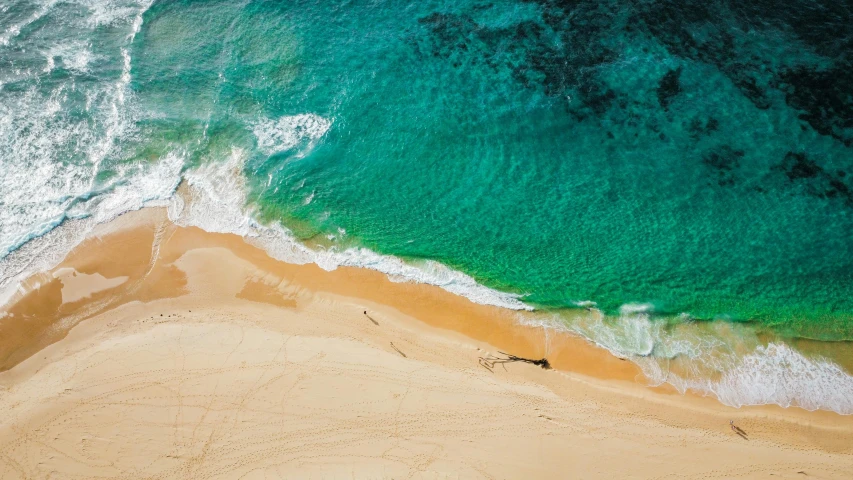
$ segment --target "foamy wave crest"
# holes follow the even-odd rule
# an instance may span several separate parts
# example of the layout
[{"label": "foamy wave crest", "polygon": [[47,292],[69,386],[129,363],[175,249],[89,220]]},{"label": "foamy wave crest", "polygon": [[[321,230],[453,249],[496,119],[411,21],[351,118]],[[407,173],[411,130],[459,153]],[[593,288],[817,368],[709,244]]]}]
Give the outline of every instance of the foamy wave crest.
[{"label": "foamy wave crest", "polygon": [[[28,35],[18,35],[19,27],[54,14],[51,10],[56,2],[43,2],[33,14],[7,33],[0,42],[0,56],[8,43],[23,42],[10,47],[44,52],[45,68],[0,72],[0,168],[4,173],[0,181],[0,259],[31,239],[45,234],[67,219],[92,215],[105,218],[115,216],[115,211],[124,208],[140,208],[142,199],[165,198],[161,189],[172,182],[142,184],[152,169],[147,166],[120,167],[106,184],[96,185],[104,160],[113,156],[119,145],[132,138],[136,132],[134,107],[129,100],[130,60],[125,47],[115,44],[112,52],[105,48],[103,55],[122,56],[124,68],[112,84],[108,81],[71,83],[41,82],[39,77],[49,74],[59,57],[64,68],[74,75],[85,73],[94,57],[88,44],[56,40],[30,45]],[[104,23],[117,23],[119,19],[133,29],[127,39],[128,43],[141,23],[141,17],[152,1],[111,1],[80,1],[90,16],[68,18],[54,24],[57,29],[68,29],[78,37],[80,29],[92,29]],[[108,19],[97,19],[100,11],[116,14]],[[110,202],[125,205],[111,207]]]},{"label": "foamy wave crest", "polygon": [[781,343],[764,344],[748,326],[723,321],[694,323],[686,314],[675,324],[651,318],[649,305],[625,305],[617,317],[609,317],[594,309],[586,316],[580,315],[567,321],[552,321],[550,326],[561,325],[622,358],[630,359],[639,366],[652,385],[669,383],[682,393],[689,390],[717,397],[721,403],[732,406],[775,404],[785,407],[794,406],[810,410],[824,409],[843,414],[853,414],[853,377],[836,364],[824,358],[810,358]]},{"label": "foamy wave crest", "polygon": [[351,248],[340,252],[334,251],[314,251],[314,262],[326,270],[332,270],[340,266],[348,266],[368,268],[384,273],[393,281],[402,283],[409,282],[428,284],[438,286],[447,291],[467,298],[475,303],[496,306],[516,310],[534,310],[520,300],[521,296],[493,290],[478,283],[471,277],[435,261],[426,261],[416,265],[410,264],[394,256],[381,255],[364,248]]},{"label": "foamy wave crest", "polygon": [[[121,43],[94,56],[88,44],[62,42],[15,45],[15,42],[28,42],[30,38],[14,29],[0,40],[0,56],[5,45],[44,53],[46,68],[0,72],[0,168],[4,173],[0,178],[0,301],[6,301],[26,276],[53,267],[99,223],[110,220],[127,211],[150,205],[160,205],[172,195],[179,181],[184,158],[181,152],[172,152],[152,162],[116,163],[118,146],[135,138],[137,113],[129,87],[131,63],[127,48]],[[142,24],[142,16],[152,1],[81,1],[90,16],[70,17],[54,23],[56,29],[70,28],[77,37],[80,30],[92,29],[104,24],[129,28],[124,42],[130,43]],[[31,81],[33,77],[49,74],[57,57],[72,75],[85,74],[89,63],[102,54],[122,59],[122,69],[113,81],[82,82],[70,88],[67,83]],[[45,2],[21,26],[50,15],[54,2]],[[114,163],[105,181],[97,182],[105,158]],[[6,84],[18,87],[7,89]]]},{"label": "foamy wave crest", "polygon": [[39,4],[29,16],[17,23],[5,26],[4,31],[0,35],[0,46],[8,45],[15,37],[19,35],[22,29],[40,19],[58,3],[58,0],[41,1]]},{"label": "foamy wave crest", "polygon": [[714,392],[723,403],[734,406],[770,404],[777,404],[785,407],[795,406],[810,410],[826,409],[845,414],[853,414],[853,378],[836,364],[824,359],[810,359],[784,344],[772,343],[766,346],[759,346],[753,353],[742,358],[736,367],[726,372],[721,380],[712,387]]},{"label": "foamy wave crest", "polygon": [[186,171],[183,177],[189,187],[189,196],[186,200],[181,196],[173,196],[169,206],[169,216],[175,223],[185,226],[196,226],[208,232],[233,233],[243,236],[257,236],[257,223],[251,220],[251,212],[245,210],[247,186],[242,171],[247,153],[241,149],[233,148],[226,161],[211,161],[194,170]]},{"label": "foamy wave crest", "polygon": [[[33,231],[29,225],[22,225],[23,238],[20,247],[0,258],[0,304],[4,303],[15,291],[18,284],[25,278],[34,273],[52,268],[98,224],[109,221],[126,212],[149,206],[167,206],[180,181],[184,159],[179,153],[171,153],[153,164],[139,163],[124,166],[118,176],[122,179],[96,194],[75,199],[70,199],[67,208],[57,211],[57,220],[45,223],[44,231]],[[64,228],[54,228],[62,223]]]},{"label": "foamy wave crest", "polygon": [[73,0],[73,2],[86,8],[90,14],[86,21],[92,26],[123,24],[130,22],[135,23],[137,18],[141,16],[153,3],[153,0]]},{"label": "foamy wave crest", "polygon": [[13,295],[17,293],[22,287],[21,282],[35,273],[48,270],[58,264],[72,248],[80,243],[97,223],[90,218],[67,221],[60,228],[56,228],[39,237],[33,239],[11,253],[0,259],[0,305],[5,305]]},{"label": "foamy wave crest", "polygon": [[101,223],[111,220],[123,213],[149,206],[165,206],[180,183],[184,157],[180,152],[170,152],[161,159],[153,164],[143,163],[137,163],[126,165],[119,169],[119,176],[122,180],[112,185],[110,189],[74,206],[68,213],[70,217],[79,217],[92,216],[96,222]]},{"label": "foamy wave crest", "polygon": [[60,223],[73,198],[84,194],[94,173],[90,165],[72,163],[67,165],[54,161],[63,151],[95,142],[89,129],[83,122],[68,122],[61,118],[62,92],[53,92],[48,98],[33,88],[26,92],[0,101],[0,167],[5,172],[0,179],[1,204],[5,207],[0,210],[0,257],[5,255],[31,238],[45,233]]},{"label": "foamy wave crest", "polygon": [[640,303],[642,304],[628,303],[630,304],[625,304],[620,307],[620,314],[625,315],[635,314],[640,313],[648,313],[654,311],[654,306],[649,303]]},{"label": "foamy wave crest", "polygon": [[275,120],[265,119],[254,124],[252,130],[257,140],[257,147],[267,155],[283,152],[306,143],[310,146],[327,132],[331,126],[331,121],[314,114],[301,114],[290,116],[285,116]]},{"label": "foamy wave crest", "polygon": [[56,66],[55,59],[60,58],[64,68],[73,71],[78,74],[87,73],[89,65],[94,58],[89,45],[82,42],[71,42],[54,46],[48,50],[46,56],[47,65],[43,72],[48,73]]},{"label": "foamy wave crest", "polygon": [[593,308],[597,306],[597,303],[593,301],[587,300],[583,300],[585,301],[577,301],[571,302],[575,305],[582,308],[589,309]]},{"label": "foamy wave crest", "polygon": [[279,225],[261,225],[253,219],[251,207],[246,205],[246,186],[242,171],[246,156],[242,151],[234,150],[226,162],[212,162],[197,169],[184,173],[188,191],[183,195],[174,195],[168,209],[170,219],[177,224],[184,226],[196,226],[207,231],[233,233],[243,236],[248,242],[265,250],[274,258],[290,263],[299,264],[314,263],[328,271],[344,266],[367,268],[384,273],[395,282],[411,282],[435,285],[455,294],[463,296],[476,303],[518,310],[533,310],[530,306],[523,303],[520,296],[497,291],[479,284],[471,277],[433,261],[427,261],[417,265],[410,264],[395,256],[381,255],[366,248],[330,249],[311,249],[297,240],[290,231]]}]

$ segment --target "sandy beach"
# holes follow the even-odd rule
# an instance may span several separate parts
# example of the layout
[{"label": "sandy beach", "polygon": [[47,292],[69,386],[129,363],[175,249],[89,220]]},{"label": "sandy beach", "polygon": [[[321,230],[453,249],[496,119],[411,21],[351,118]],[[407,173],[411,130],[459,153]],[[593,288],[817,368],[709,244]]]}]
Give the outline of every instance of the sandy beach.
[{"label": "sandy beach", "polygon": [[[645,386],[639,368],[575,337],[517,323],[511,311],[476,304],[432,286],[392,282],[380,273],[350,267],[327,272],[314,265],[292,265],[276,261],[237,236],[174,226],[161,208],[130,213],[102,226],[53,270],[32,277],[0,314],[0,479],[31,478],[730,478],[850,478],[853,461],[853,417],[774,407],[729,408],[711,399]],[[479,360],[499,356],[501,351],[532,359],[547,357],[554,369],[547,370],[525,363],[506,363],[487,370]],[[730,419],[743,430],[741,436],[730,430]]]}]

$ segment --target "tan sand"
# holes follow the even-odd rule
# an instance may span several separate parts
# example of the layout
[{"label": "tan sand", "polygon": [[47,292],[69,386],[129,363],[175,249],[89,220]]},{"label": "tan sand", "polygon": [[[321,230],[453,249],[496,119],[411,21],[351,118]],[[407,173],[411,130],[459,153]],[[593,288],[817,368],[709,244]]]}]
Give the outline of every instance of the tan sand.
[{"label": "tan sand", "polygon": [[[714,400],[643,387],[636,367],[573,337],[514,324],[512,312],[477,305],[430,286],[392,283],[376,272],[344,268],[331,272],[277,262],[237,237],[171,226],[162,210],[148,209],[119,218],[71,253],[54,271],[32,278],[0,321],[0,478],[772,478],[849,478],[853,469],[853,418],[828,413],[766,407],[731,409]],[[546,371],[528,364],[511,364],[488,371],[477,360],[498,350],[536,359],[546,353],[558,370]],[[729,418],[746,430],[748,440],[731,433]]]}]

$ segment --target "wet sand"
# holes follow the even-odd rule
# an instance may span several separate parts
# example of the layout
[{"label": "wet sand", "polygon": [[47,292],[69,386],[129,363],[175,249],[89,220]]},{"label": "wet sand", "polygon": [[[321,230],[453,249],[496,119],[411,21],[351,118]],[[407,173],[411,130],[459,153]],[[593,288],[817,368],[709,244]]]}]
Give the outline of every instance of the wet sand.
[{"label": "wet sand", "polygon": [[[314,265],[292,265],[276,261],[238,236],[177,227],[168,221],[163,209],[144,209],[102,226],[53,270],[31,278],[0,316],[0,472],[0,478],[92,478],[97,476],[163,478],[403,478],[696,478],[848,478],[853,459],[853,417],[773,407],[728,408],[711,399],[674,394],[670,388],[645,388],[639,368],[575,337],[517,323],[514,312],[475,304],[433,286],[395,283],[375,271],[344,267],[329,273]],[[519,362],[487,369],[478,360],[500,351],[533,359],[548,357],[554,371]],[[746,432],[745,439],[729,430],[731,418]]]}]

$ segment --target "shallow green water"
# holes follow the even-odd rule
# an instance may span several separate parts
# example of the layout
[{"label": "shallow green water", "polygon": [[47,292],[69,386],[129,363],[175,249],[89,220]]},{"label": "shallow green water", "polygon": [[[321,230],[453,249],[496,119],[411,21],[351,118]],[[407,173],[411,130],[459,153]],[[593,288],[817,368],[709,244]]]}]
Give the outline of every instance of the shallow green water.
[{"label": "shallow green water", "polygon": [[[297,219],[303,237],[345,229],[347,241],[405,257],[438,259],[497,289],[527,294],[526,300],[540,306],[563,307],[589,299],[610,313],[627,303],[652,303],[656,312],[759,321],[793,334],[822,338],[851,338],[853,198],[846,173],[851,166],[850,129],[837,128],[834,136],[823,134],[803,118],[803,106],[786,99],[786,91],[813,86],[780,80],[801,67],[821,71],[845,67],[846,57],[833,63],[816,48],[779,27],[743,31],[739,15],[722,7],[707,18],[683,18],[658,26],[665,5],[672,15],[695,16],[687,6],[615,2],[581,3],[566,10],[548,3],[498,2],[492,4],[355,2],[335,11],[307,3],[280,13],[293,27],[285,36],[300,47],[281,67],[291,85],[282,92],[251,92],[269,115],[309,111],[334,120],[331,130],[306,158],[294,159],[286,153],[251,163],[247,171],[257,179],[255,194],[267,218]],[[680,51],[661,30],[675,26],[708,39],[693,56]],[[718,42],[731,42],[730,51],[716,52]],[[849,128],[841,117],[823,120]],[[834,85],[844,91],[850,108],[850,86]]]}]

